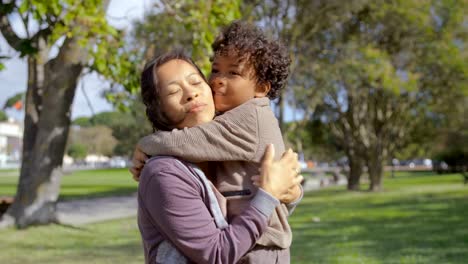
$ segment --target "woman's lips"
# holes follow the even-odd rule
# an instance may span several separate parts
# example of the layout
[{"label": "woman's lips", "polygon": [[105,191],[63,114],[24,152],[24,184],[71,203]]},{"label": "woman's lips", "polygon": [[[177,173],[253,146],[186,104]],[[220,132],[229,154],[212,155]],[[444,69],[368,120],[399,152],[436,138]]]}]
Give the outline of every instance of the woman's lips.
[{"label": "woman's lips", "polygon": [[203,103],[193,103],[189,108],[188,113],[194,113],[198,112],[202,110],[206,107],[207,104]]}]

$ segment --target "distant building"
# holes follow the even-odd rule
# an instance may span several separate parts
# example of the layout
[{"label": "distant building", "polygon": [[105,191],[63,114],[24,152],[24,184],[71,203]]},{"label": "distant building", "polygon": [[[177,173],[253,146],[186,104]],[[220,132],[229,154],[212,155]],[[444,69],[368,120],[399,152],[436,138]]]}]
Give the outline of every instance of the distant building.
[{"label": "distant building", "polygon": [[0,122],[0,168],[16,168],[20,166],[21,160],[22,147],[23,133],[23,128],[22,123],[10,119],[5,122]]}]

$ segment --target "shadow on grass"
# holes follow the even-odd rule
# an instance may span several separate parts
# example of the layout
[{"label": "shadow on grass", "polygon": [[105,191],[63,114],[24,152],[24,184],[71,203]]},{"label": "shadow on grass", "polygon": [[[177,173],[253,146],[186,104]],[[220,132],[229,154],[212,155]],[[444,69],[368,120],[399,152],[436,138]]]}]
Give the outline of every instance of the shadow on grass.
[{"label": "shadow on grass", "polygon": [[[457,198],[439,198],[430,196],[419,199],[400,199],[373,204],[365,203],[342,203],[332,209],[342,212],[333,219],[325,219],[318,223],[312,221],[312,215],[319,215],[329,209],[310,206],[297,208],[296,213],[301,214],[302,221],[297,221],[293,224],[294,242],[292,249],[293,263],[306,261],[302,263],[339,263],[340,256],[356,255],[356,263],[363,259],[374,260],[374,263],[400,263],[404,260],[413,259],[409,263],[465,263],[468,258],[468,201],[467,197]],[[369,213],[367,217],[365,213],[367,209]]]},{"label": "shadow on grass", "polygon": [[136,187],[120,187],[108,186],[110,187],[102,186],[94,187],[87,185],[69,185],[65,188],[63,188],[59,197],[59,201],[67,201],[77,199],[84,199],[105,197],[124,196],[131,195],[138,191]]}]

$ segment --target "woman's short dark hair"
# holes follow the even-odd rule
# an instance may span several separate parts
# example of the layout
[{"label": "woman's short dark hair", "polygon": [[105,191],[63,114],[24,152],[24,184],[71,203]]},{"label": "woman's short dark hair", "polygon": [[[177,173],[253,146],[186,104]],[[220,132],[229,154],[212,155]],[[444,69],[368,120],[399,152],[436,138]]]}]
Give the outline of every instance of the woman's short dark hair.
[{"label": "woman's short dark hair", "polygon": [[157,57],[146,64],[141,75],[141,94],[142,100],[146,107],[146,114],[149,120],[152,124],[154,130],[160,130],[169,131],[174,128],[174,124],[171,123],[166,114],[162,111],[160,93],[159,81],[156,74],[157,69],[162,65],[172,60],[183,60],[195,67],[202,78],[206,81],[205,77],[198,66],[194,63],[192,59],[181,50],[173,50]]},{"label": "woman's short dark hair", "polygon": [[270,99],[274,99],[278,96],[279,92],[286,84],[290,71],[289,67],[291,62],[287,49],[281,44],[279,40],[275,40],[268,38],[263,31],[254,25],[244,21],[235,21],[222,30],[212,45],[214,56],[220,55],[222,56],[229,55],[236,56],[247,59],[249,64],[253,66],[258,84],[270,84],[271,88],[267,95]]}]

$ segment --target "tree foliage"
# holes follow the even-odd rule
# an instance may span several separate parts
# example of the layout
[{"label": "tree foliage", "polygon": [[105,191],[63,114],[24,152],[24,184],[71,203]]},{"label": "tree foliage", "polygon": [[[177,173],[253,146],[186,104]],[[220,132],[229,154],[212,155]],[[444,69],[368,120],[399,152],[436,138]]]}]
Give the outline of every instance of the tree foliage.
[{"label": "tree foliage", "polygon": [[76,160],[85,158],[88,152],[86,145],[75,143],[68,147],[67,154],[71,157]]},{"label": "tree foliage", "polygon": [[87,153],[92,154],[98,154],[108,156],[112,156],[114,149],[118,142],[112,135],[112,129],[106,126],[100,125],[95,126],[75,128],[71,130],[71,134],[69,140],[71,146],[76,145],[82,145],[86,146]]},{"label": "tree foliage", "polygon": [[199,1],[191,0],[178,0],[176,1],[163,1],[155,4],[154,8],[148,12],[142,22],[136,22],[135,38],[137,42],[144,47],[146,58],[149,59],[176,47],[182,48],[188,52],[206,75],[211,68],[210,59],[212,53],[211,46],[220,28],[233,20],[241,18],[240,6],[242,1],[236,0],[216,0],[205,1],[201,5]]},{"label": "tree foliage", "polygon": [[14,107],[15,103],[19,102],[17,101],[22,101],[24,97],[25,93],[23,92],[19,92],[21,93],[18,93],[9,98],[8,98],[3,107],[3,109],[11,108]]},{"label": "tree foliage", "polygon": [[0,122],[8,120],[8,116],[7,115],[4,111],[0,110]]}]

